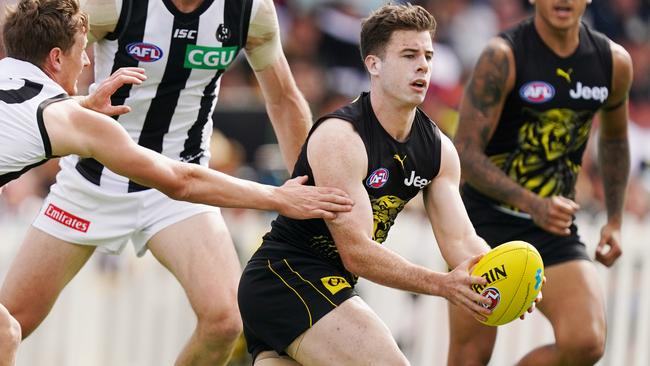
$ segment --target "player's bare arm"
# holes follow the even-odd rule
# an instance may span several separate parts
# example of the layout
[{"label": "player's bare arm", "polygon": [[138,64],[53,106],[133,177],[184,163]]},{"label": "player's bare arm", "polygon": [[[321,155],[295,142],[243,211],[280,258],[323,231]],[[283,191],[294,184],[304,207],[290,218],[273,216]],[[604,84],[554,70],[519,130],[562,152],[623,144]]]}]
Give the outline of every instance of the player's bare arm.
[{"label": "player's bare arm", "polygon": [[[468,269],[474,263],[470,260],[463,263],[460,270],[449,274],[435,272],[412,263],[374,241],[372,237],[373,227],[372,211],[368,197],[362,183],[367,170],[367,157],[363,142],[350,123],[336,119],[329,119],[316,129],[309,141],[307,155],[317,185],[337,187],[347,192],[356,203],[350,212],[342,213],[334,219],[326,221],[344,265],[350,272],[379,284],[412,292],[445,297],[464,306],[478,318],[490,313],[478,304],[489,301],[470,290],[469,283],[482,283],[482,278],[469,276]],[[473,260],[478,261],[478,257]]]},{"label": "player's bare arm", "polygon": [[279,188],[240,179],[197,165],[177,162],[136,144],[118,123],[110,118],[83,108],[74,101],[65,101],[49,105],[44,112],[44,120],[52,142],[52,150],[54,155],[76,154],[83,157],[93,157],[117,173],[131,178],[140,183],[157,189],[175,199],[209,204],[222,207],[252,208],[277,211],[282,214],[298,219],[313,218],[333,218],[339,210],[349,211],[352,203],[345,193],[339,189],[303,186],[304,177],[295,178]]},{"label": "player's bare arm", "polygon": [[245,50],[247,58],[256,75],[265,99],[266,109],[278,139],[283,158],[288,170],[292,171],[303,144],[306,138],[311,125],[312,117],[308,104],[296,85],[285,56],[282,50],[280,39],[280,31],[273,0],[261,0],[251,21]]},{"label": "player's bare arm", "polygon": [[601,125],[598,143],[598,160],[605,193],[605,203],[608,217],[607,224],[601,229],[601,236],[596,253],[596,259],[607,266],[611,266],[622,253],[620,242],[620,233],[624,202],[630,166],[629,147],[627,133],[628,109],[628,95],[632,80],[632,64],[630,56],[624,48],[612,42],[611,46],[613,61],[613,80],[611,94],[600,113]]},{"label": "player's bare arm", "polygon": [[495,200],[509,204],[529,213],[538,225],[548,231],[558,235],[569,235],[573,214],[580,208],[572,200],[559,196],[542,199],[510,178],[490,161],[484,151],[497,126],[507,96],[514,86],[516,70],[512,50],[505,40],[496,38],[489,42],[479,59],[468,84],[460,108],[459,127],[454,140],[460,157],[464,179],[474,188]]},{"label": "player's bare arm", "polygon": [[514,64],[514,57],[510,48],[503,39],[492,39],[481,55],[466,88],[460,108],[459,126],[455,139],[455,144],[459,154],[462,167],[463,178],[479,191],[503,202],[514,204],[520,201],[522,196],[527,194],[524,189],[506,175],[491,162],[483,151],[495,130],[502,111],[506,96],[513,87],[515,75]]},{"label": "player's bare arm", "polygon": [[434,233],[442,254],[448,264],[453,269],[468,258],[483,254],[491,249],[484,240],[477,235],[468,216],[459,193],[460,174],[460,163],[455,149],[450,139],[441,133],[441,163],[440,172],[424,192],[424,205]]}]

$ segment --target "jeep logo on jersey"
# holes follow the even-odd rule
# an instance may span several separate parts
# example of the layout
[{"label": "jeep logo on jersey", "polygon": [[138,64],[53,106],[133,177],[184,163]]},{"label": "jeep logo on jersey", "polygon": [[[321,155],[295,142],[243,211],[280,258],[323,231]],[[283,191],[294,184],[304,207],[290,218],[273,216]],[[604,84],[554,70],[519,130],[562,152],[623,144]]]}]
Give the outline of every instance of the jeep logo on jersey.
[{"label": "jeep logo on jersey", "polygon": [[162,58],[163,54],[163,50],[154,44],[139,42],[127,44],[126,49],[127,53],[133,58],[141,62],[153,62],[157,61]]},{"label": "jeep logo on jersey", "polygon": [[595,87],[583,86],[582,82],[577,82],[575,89],[571,89],[569,92],[571,99],[599,100],[602,104],[608,97],[608,88],[603,86],[604,87]]},{"label": "jeep logo on jersey", "polygon": [[415,171],[412,171],[410,177],[404,179],[404,184],[409,187],[414,186],[421,189],[425,187],[431,183],[431,181],[416,175]]},{"label": "jeep logo on jersey", "polygon": [[383,187],[388,180],[389,176],[389,171],[384,168],[377,169],[367,178],[366,185],[371,188],[379,188]]},{"label": "jeep logo on jersey", "polygon": [[232,62],[235,58],[238,49],[236,46],[230,47],[209,47],[194,45],[188,45],[186,51],[184,66],[185,68],[196,69],[226,69]]},{"label": "jeep logo on jersey", "polygon": [[526,101],[537,104],[546,102],[552,99],[555,94],[555,90],[552,85],[545,82],[539,81],[533,81],[527,83],[522,86],[519,93],[521,98]]},{"label": "jeep logo on jersey", "polygon": [[231,32],[230,28],[229,28],[222,23],[218,27],[217,31],[216,32],[216,39],[220,42],[224,43],[222,42],[228,41],[231,37]]}]

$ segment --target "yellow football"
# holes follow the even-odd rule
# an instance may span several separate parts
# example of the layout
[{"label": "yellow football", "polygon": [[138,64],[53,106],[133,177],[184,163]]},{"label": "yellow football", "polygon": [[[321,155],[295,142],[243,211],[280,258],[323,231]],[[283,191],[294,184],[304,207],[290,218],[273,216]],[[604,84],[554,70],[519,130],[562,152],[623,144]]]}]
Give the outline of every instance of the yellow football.
[{"label": "yellow football", "polygon": [[471,286],[474,291],[492,300],[492,304],[488,307],[493,312],[483,324],[494,326],[503,325],[519,317],[529,308],[541,289],[544,272],[543,262],[539,253],[531,244],[523,241],[512,241],[500,245],[490,251],[477,263],[472,271],[472,275],[484,277],[489,283],[485,286],[475,284]]}]

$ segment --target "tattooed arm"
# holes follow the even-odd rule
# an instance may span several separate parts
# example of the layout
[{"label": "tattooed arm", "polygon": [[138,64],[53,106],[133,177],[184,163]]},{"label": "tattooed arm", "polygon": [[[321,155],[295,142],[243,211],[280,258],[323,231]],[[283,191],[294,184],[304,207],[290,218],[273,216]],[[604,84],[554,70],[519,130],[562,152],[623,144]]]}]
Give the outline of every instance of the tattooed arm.
[{"label": "tattooed arm", "polygon": [[601,112],[601,125],[598,143],[598,160],[605,193],[605,201],[608,220],[601,230],[601,237],[596,252],[596,259],[607,266],[611,266],[622,253],[620,242],[620,233],[624,203],[630,163],[627,132],[628,110],[628,94],[632,79],[632,64],[629,54],[619,45],[612,42],[611,46],[613,61],[612,92]]},{"label": "tattooed arm", "polygon": [[487,46],[479,59],[465,92],[460,108],[459,127],[454,141],[461,160],[463,178],[474,188],[497,201],[512,205],[530,214],[535,223],[544,229],[558,235],[569,235],[573,214],[578,210],[578,205],[568,198],[558,196],[543,198],[524,188],[510,178],[490,161],[484,151],[487,144],[495,130],[502,112],[506,97],[514,87],[516,70],[513,52],[509,44],[501,38],[494,38]]}]

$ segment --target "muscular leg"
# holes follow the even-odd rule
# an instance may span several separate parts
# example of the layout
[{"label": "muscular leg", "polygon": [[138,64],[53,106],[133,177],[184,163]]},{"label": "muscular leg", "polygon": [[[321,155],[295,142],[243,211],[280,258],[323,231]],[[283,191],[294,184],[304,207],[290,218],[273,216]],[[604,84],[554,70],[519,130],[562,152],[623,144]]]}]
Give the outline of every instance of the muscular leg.
[{"label": "muscular leg", "polygon": [[20,326],[16,320],[12,317],[4,306],[0,304],[0,366],[13,366],[15,363],[16,351],[21,339],[21,333]]},{"label": "muscular leg", "polygon": [[254,363],[255,366],[299,366],[301,365],[289,357],[285,356],[280,356],[277,352],[273,351],[266,351],[260,353],[255,360]]},{"label": "muscular leg", "polygon": [[20,324],[22,331],[22,337],[25,338],[33,332],[48,314],[62,290],[84,265],[95,250],[95,246],[85,246],[73,244],[60,240],[31,226],[11,266],[0,291],[0,300]]},{"label": "muscular leg", "polygon": [[532,351],[520,361],[518,365],[565,365],[570,366],[593,365],[601,358],[604,352],[606,329],[603,298],[598,283],[598,276],[594,265],[588,261],[577,260],[548,267],[545,272],[547,280],[542,291],[544,298],[538,307],[550,321],[553,327],[556,340],[555,344],[543,346]]},{"label": "muscular leg", "polygon": [[457,306],[449,303],[450,325],[450,341],[448,355],[448,366],[470,366],[487,365],[491,357],[497,334],[497,328],[483,325],[473,318],[468,312]]},{"label": "muscular leg", "polygon": [[206,213],[194,216],[166,228],[154,235],[148,244],[153,255],[177,278],[187,294],[190,303],[197,316],[197,325],[193,334],[176,361],[176,366],[195,365],[223,365],[227,363],[236,340],[243,329],[237,305],[237,286],[241,270],[232,241],[221,215],[214,213]]},{"label": "muscular leg", "polygon": [[367,365],[378,366],[383,365],[390,366],[409,365],[408,361],[399,349],[388,328],[360,297],[355,296],[345,301],[332,311],[319,320],[316,324],[291,343],[286,351],[290,356],[300,364],[313,366],[324,365],[347,365],[356,366]]}]

